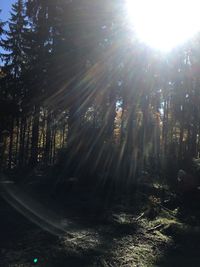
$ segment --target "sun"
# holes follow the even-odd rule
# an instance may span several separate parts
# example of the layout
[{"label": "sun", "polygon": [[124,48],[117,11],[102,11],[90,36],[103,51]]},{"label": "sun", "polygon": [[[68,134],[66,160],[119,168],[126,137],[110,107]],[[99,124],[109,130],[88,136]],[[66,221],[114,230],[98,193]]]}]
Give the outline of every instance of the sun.
[{"label": "sun", "polygon": [[166,52],[170,51],[174,48],[182,44],[191,38],[200,31],[200,0],[126,0],[126,4],[129,21],[133,27],[139,39],[149,45],[150,47]]}]

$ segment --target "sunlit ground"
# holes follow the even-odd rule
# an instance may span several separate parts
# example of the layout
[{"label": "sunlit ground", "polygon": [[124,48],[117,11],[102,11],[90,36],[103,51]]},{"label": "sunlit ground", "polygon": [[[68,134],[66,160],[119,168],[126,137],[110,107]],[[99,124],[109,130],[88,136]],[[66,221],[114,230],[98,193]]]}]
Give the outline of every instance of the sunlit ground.
[{"label": "sunlit ground", "polygon": [[199,15],[200,5],[200,1],[196,0],[138,0],[126,0],[129,19],[137,35],[141,41],[147,44],[151,47],[157,49],[161,51],[168,52],[174,48],[182,44],[194,36],[200,29],[200,20]]}]

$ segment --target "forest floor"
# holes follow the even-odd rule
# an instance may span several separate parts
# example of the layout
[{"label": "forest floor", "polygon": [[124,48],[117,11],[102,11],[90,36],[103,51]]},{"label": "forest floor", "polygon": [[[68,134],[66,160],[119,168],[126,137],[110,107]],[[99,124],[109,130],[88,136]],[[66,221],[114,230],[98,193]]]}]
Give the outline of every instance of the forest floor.
[{"label": "forest floor", "polygon": [[0,200],[0,266],[5,267],[79,267],[115,267],[123,266],[130,267],[147,267],[164,266],[168,267],[187,266],[200,266],[200,229],[199,224],[193,214],[187,215],[187,220],[183,217],[178,216],[178,209],[174,209],[170,210],[161,208],[158,214],[150,219],[147,215],[146,209],[136,209],[132,208],[134,205],[117,204],[105,209],[105,203],[100,202],[94,194],[78,193],[74,197],[70,193],[68,198],[49,196],[41,190],[20,189],[9,185],[9,189],[2,193],[2,197]]}]

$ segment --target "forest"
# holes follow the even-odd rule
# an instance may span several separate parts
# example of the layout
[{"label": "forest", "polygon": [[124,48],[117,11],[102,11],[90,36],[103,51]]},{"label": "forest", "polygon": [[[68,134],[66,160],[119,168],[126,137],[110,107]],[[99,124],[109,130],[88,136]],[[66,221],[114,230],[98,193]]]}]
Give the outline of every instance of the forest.
[{"label": "forest", "polygon": [[151,267],[160,266],[200,266],[200,257],[197,252],[200,247],[200,135],[200,34],[164,55],[139,40],[129,24],[123,0],[17,0],[12,6],[8,21],[3,20],[0,13],[0,209],[1,218],[0,223],[0,266],[5,267],[34,266],[47,267],[78,266],[104,267],[125,266]]}]

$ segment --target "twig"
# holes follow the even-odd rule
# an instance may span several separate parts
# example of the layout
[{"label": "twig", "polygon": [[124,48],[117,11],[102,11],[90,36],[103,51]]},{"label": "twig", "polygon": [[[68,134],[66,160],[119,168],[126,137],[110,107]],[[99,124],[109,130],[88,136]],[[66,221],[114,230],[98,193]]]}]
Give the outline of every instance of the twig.
[{"label": "twig", "polygon": [[[162,204],[158,203],[156,204],[162,208],[162,209],[168,211],[166,212],[172,213],[173,211],[163,206]],[[149,198],[149,196],[147,194],[143,193],[140,191],[139,192],[139,193],[147,198]],[[176,216],[172,214],[170,214],[171,217],[176,218]]]},{"label": "twig", "polygon": [[147,230],[149,232],[161,229],[163,225],[161,224],[157,225],[156,226],[151,228]]},{"label": "twig", "polygon": [[142,213],[142,214],[135,219],[135,221],[137,221],[142,218],[145,214],[145,212]]}]

